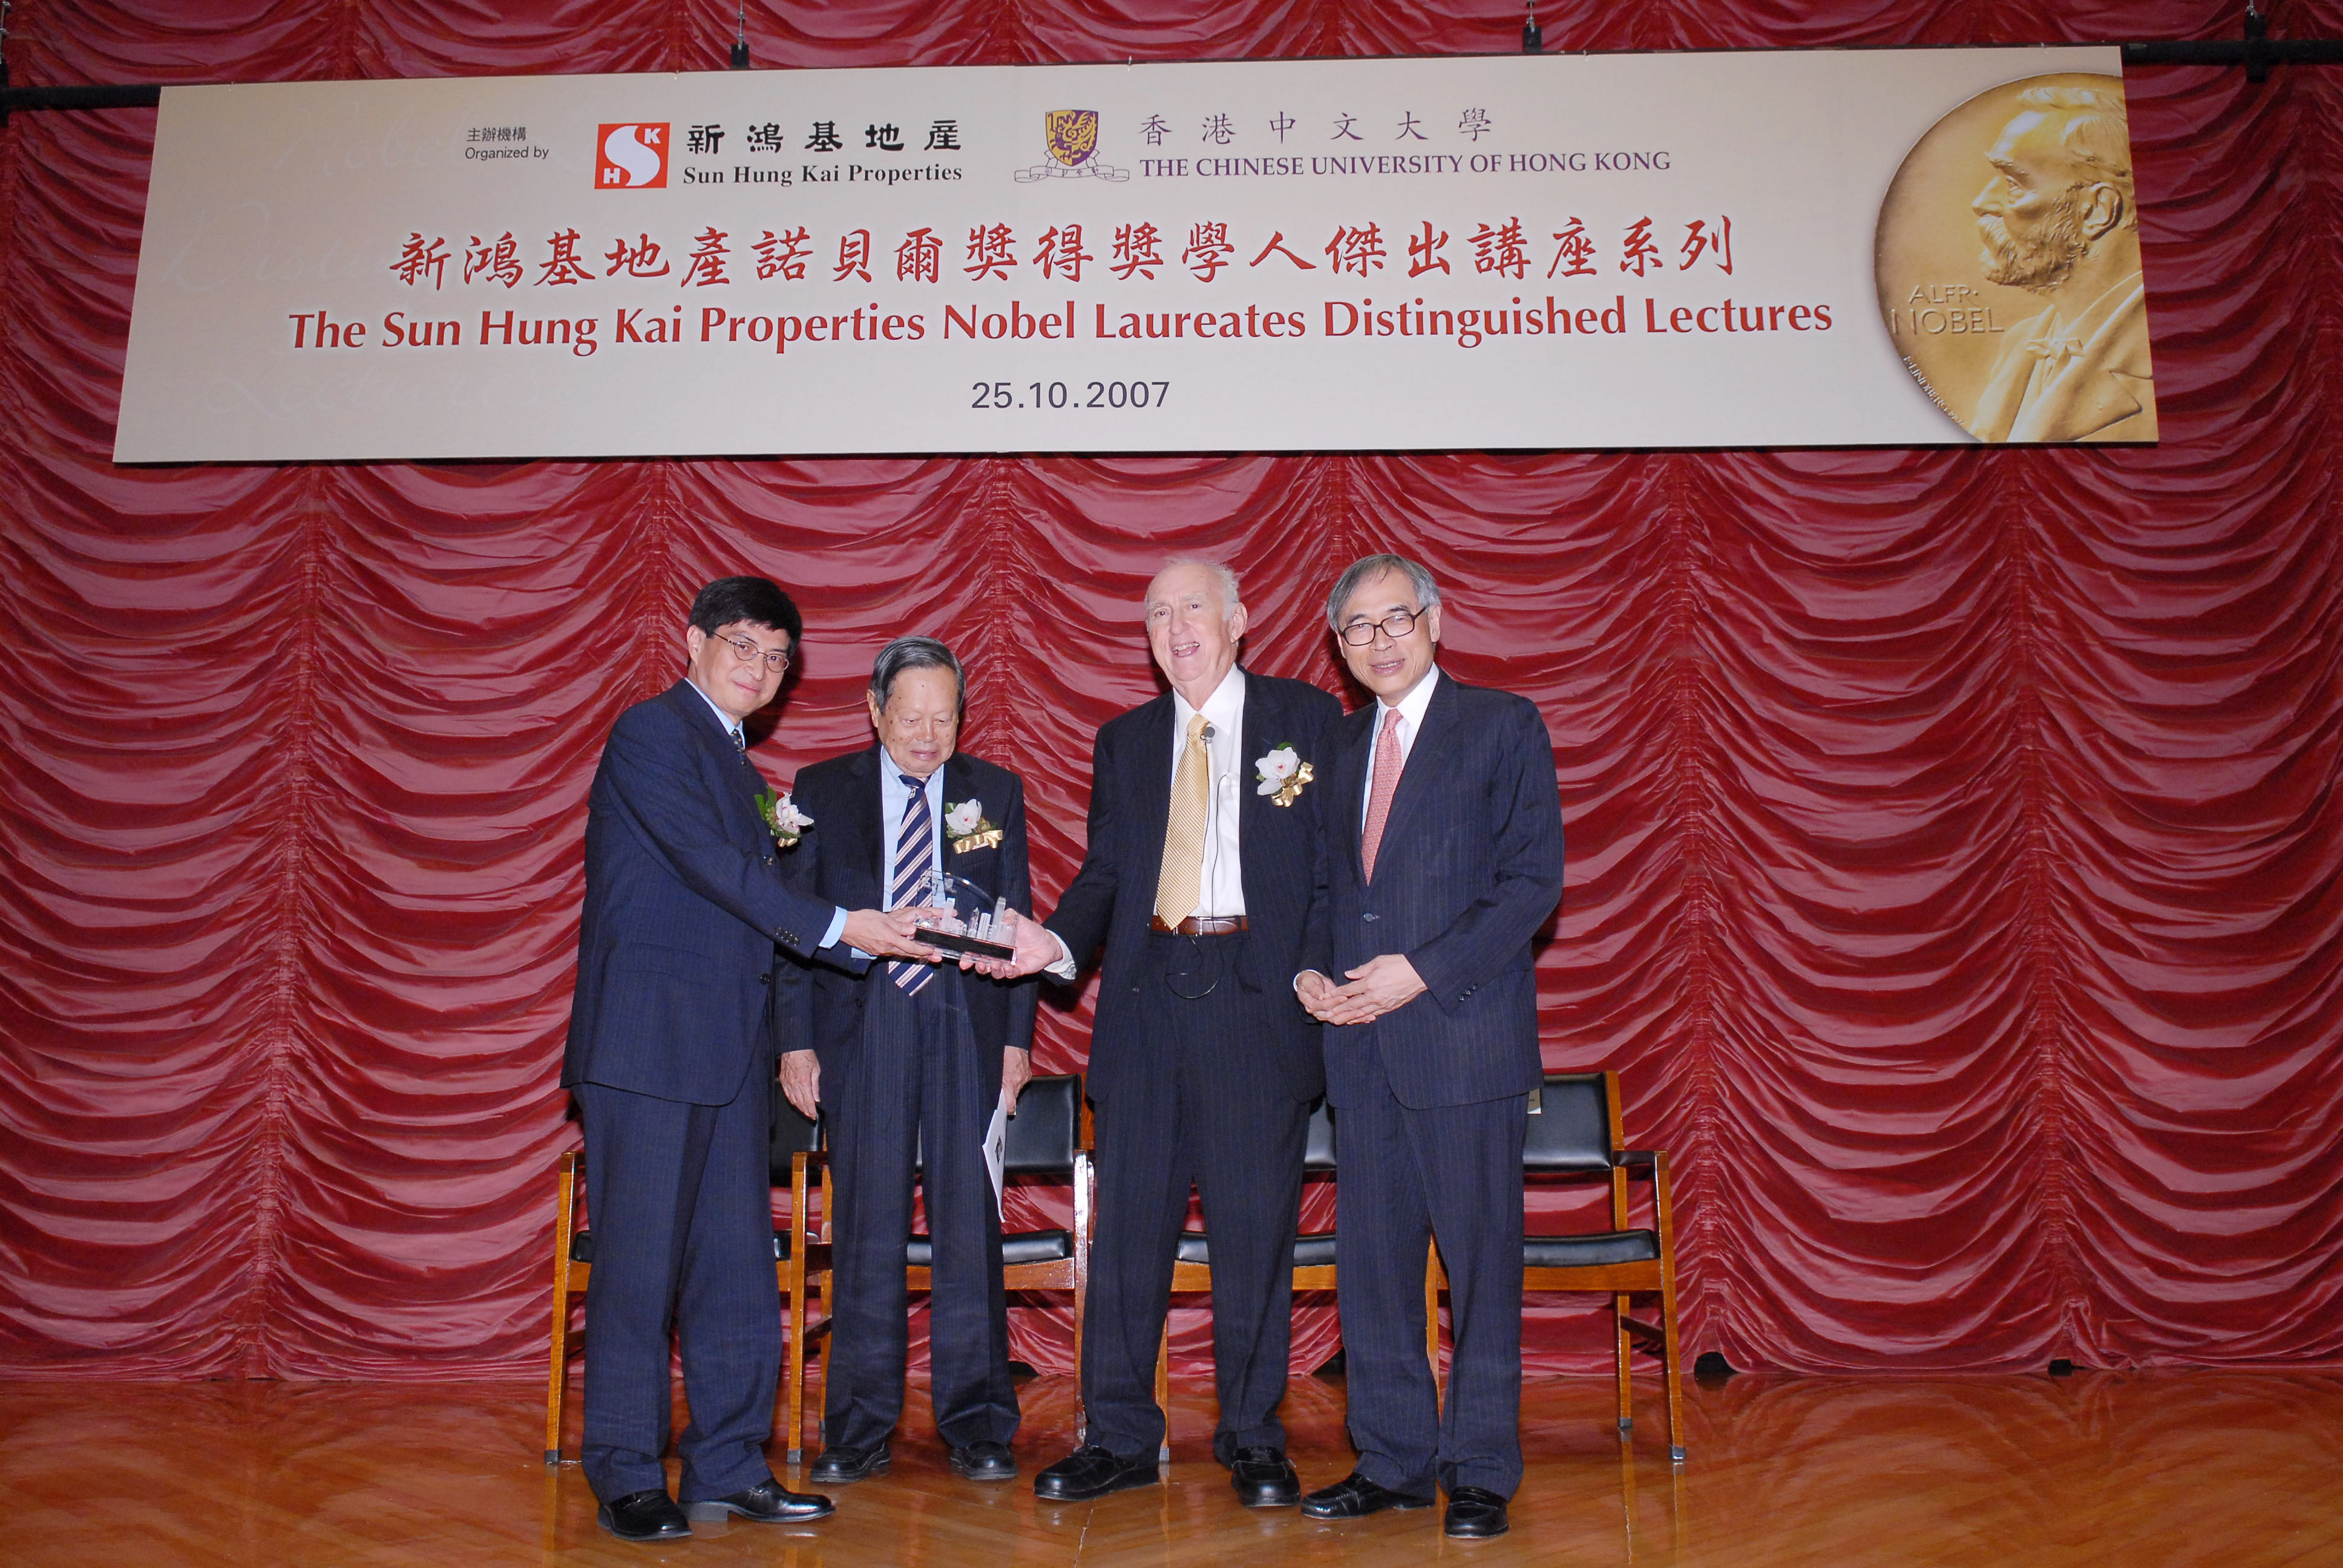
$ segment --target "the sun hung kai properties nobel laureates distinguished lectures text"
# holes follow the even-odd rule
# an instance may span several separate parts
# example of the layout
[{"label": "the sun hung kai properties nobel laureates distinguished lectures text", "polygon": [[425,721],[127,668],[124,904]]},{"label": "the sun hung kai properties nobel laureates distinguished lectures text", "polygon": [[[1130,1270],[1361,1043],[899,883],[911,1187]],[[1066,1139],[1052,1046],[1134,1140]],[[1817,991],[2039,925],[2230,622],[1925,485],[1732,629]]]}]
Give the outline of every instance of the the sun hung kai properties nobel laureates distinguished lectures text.
[{"label": "the sun hung kai properties nobel laureates distinguished lectures text", "polygon": [[2128,157],[2113,50],[2062,49],[855,71],[331,84],[166,91],[116,452],[126,461],[860,451],[1452,447],[2088,439],[2153,406],[2144,337],[2068,352],[2070,388],[2016,381],[2006,336],[2093,332],[2087,276],[2046,280],[1996,256],[2030,240],[2021,203],[2003,213],[1976,192],[2032,155],[2013,115],[2050,115],[2066,146],[2115,141],[2126,184],[2071,227],[2128,215]]}]

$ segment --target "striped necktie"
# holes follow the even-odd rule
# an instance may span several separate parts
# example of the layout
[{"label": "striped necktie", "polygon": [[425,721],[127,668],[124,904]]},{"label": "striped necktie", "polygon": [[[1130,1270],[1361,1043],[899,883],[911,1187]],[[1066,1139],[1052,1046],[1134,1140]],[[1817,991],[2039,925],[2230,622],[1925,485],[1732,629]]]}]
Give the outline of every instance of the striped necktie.
[{"label": "striped necktie", "polygon": [[[915,895],[933,859],[932,819],[924,780],[899,774],[901,784],[910,792],[892,864],[890,910],[925,901]],[[932,966],[923,962],[899,960],[890,963],[890,978],[908,995],[914,995],[933,979]]]}]

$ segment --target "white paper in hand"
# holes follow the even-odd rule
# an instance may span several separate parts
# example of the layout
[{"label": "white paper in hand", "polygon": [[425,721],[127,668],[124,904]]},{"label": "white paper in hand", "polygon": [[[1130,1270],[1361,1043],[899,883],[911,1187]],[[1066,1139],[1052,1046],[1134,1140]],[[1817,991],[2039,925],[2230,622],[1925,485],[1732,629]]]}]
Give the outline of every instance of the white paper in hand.
[{"label": "white paper in hand", "polygon": [[995,1194],[997,1218],[1001,1216],[1002,1186],[1004,1175],[1006,1127],[1006,1101],[998,1103],[985,1132],[983,1143],[983,1153]]}]

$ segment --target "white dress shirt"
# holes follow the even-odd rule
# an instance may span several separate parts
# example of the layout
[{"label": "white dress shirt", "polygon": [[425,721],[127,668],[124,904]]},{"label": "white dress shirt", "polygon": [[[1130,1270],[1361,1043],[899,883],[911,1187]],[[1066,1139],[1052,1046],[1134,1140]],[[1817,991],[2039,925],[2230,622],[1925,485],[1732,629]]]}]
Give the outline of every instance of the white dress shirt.
[{"label": "white dress shirt", "polygon": [[1191,718],[1200,711],[1207,721],[1208,796],[1197,916],[1238,918],[1245,914],[1239,835],[1245,676],[1241,668],[1232,667],[1199,710],[1174,691],[1173,762],[1167,784],[1167,799],[1176,787]]},{"label": "white dress shirt", "polygon": [[1366,778],[1360,806],[1360,819],[1363,833],[1373,790],[1374,759],[1386,714],[1395,709],[1401,717],[1397,730],[1403,772],[1442,673],[1435,663],[1419,681],[1394,704],[1378,699],[1374,733],[1371,739]]},{"label": "white dress shirt", "polygon": [[[695,681],[687,680],[692,690],[707,703],[729,735],[736,739],[745,756],[745,735],[740,721],[719,707]],[[816,946],[822,949],[834,946],[841,936],[850,913],[841,907],[837,907],[821,940]]]},{"label": "white dress shirt", "polygon": [[[1165,781],[1167,799],[1175,785],[1191,716],[1202,711],[1212,731],[1207,739],[1208,803],[1198,915],[1222,917],[1245,915],[1239,832],[1243,769],[1242,745],[1245,679],[1242,668],[1233,666],[1199,709],[1175,691],[1172,741],[1172,769]],[[1078,965],[1062,938],[1051,933],[1061,957],[1044,970],[1053,978],[1071,984],[1078,976]]]}]

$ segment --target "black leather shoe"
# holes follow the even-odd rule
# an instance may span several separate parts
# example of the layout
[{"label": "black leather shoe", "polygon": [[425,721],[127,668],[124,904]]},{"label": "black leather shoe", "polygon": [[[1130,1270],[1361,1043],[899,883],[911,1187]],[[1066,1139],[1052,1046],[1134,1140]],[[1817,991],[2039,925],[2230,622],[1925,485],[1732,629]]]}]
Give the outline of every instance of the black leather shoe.
[{"label": "black leather shoe", "polygon": [[1033,1486],[1037,1496],[1049,1501],[1087,1501],[1121,1490],[1156,1483],[1160,1478],[1154,1459],[1126,1460],[1098,1445],[1088,1444],[1038,1473]]},{"label": "black leather shoe", "polygon": [[884,1473],[890,1467],[891,1458],[889,1447],[883,1442],[869,1450],[837,1445],[825,1449],[809,1470],[808,1480],[816,1484],[844,1484],[861,1481]]},{"label": "black leather shoe", "polygon": [[827,1496],[792,1492],[769,1474],[765,1480],[746,1490],[713,1499],[685,1503],[684,1512],[689,1519],[707,1521],[736,1516],[759,1523],[803,1523],[826,1517],[834,1512],[834,1503]]},{"label": "black leather shoe", "polygon": [[1450,1538],[1469,1539],[1490,1538],[1504,1534],[1509,1529],[1506,1500],[1490,1491],[1472,1486],[1458,1486],[1450,1491],[1443,1533]]},{"label": "black leather shoe", "polygon": [[1016,1478],[1017,1467],[1009,1447],[998,1442],[980,1441],[963,1447],[951,1447],[949,1456],[950,1469],[960,1477],[981,1482],[1005,1482]]},{"label": "black leather shoe", "polygon": [[639,1543],[688,1538],[692,1533],[685,1514],[662,1488],[635,1492],[600,1504],[597,1520],[601,1528],[620,1540]]},{"label": "black leather shoe", "polygon": [[1310,1493],[1301,1503],[1302,1514],[1317,1519],[1345,1519],[1362,1517],[1388,1509],[1409,1510],[1429,1507],[1434,1499],[1391,1491],[1355,1472],[1342,1481]]},{"label": "black leather shoe", "polygon": [[1230,1463],[1232,1484],[1243,1505],[1250,1507],[1292,1506],[1302,1500],[1298,1474],[1283,1451],[1271,1446],[1243,1447],[1235,1451]]}]

